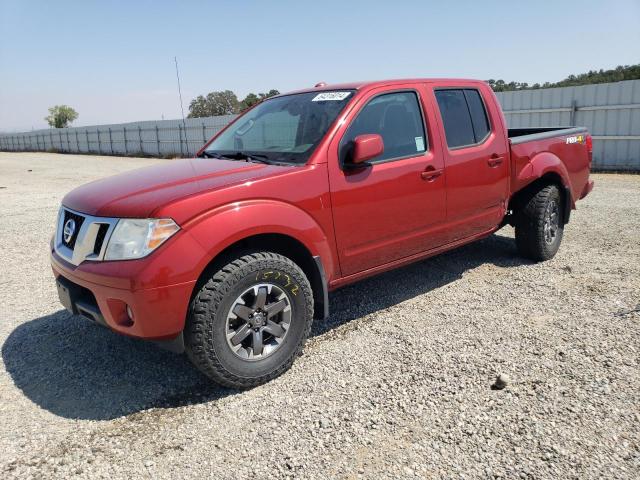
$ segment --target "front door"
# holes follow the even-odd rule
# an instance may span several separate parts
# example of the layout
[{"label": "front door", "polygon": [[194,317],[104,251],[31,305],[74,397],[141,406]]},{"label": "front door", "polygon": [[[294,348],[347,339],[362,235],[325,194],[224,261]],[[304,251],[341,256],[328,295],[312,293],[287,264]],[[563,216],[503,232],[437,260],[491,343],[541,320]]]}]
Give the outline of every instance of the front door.
[{"label": "front door", "polygon": [[[405,89],[372,92],[362,99],[346,119],[346,127],[334,137],[329,152],[330,185],[336,240],[343,275],[353,274],[431,249],[442,243],[442,235],[432,235],[446,219],[446,202],[444,164],[439,148],[435,149],[430,126],[425,126],[424,104],[420,92],[413,87]],[[380,134],[384,143],[384,153],[358,168],[349,168],[350,148],[355,137],[363,134]]]}]

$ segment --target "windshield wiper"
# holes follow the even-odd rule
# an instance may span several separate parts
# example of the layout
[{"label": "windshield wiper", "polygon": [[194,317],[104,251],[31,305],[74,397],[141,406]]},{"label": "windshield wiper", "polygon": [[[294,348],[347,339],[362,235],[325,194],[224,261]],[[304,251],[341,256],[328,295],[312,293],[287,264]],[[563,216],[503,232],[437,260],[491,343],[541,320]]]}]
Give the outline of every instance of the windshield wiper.
[{"label": "windshield wiper", "polygon": [[267,155],[259,154],[245,154],[246,156],[246,160],[249,161],[255,161],[266,164],[273,164],[273,163],[269,158]]},{"label": "windshield wiper", "polygon": [[267,164],[272,164],[267,155],[261,154],[250,154],[240,151],[230,154],[220,155],[224,158],[232,159],[237,160],[254,161]]},{"label": "windshield wiper", "polygon": [[203,151],[201,154],[202,157],[211,158],[221,159],[240,160],[257,162],[272,165],[276,164],[277,165],[283,164],[283,162],[275,161],[270,159],[268,155],[260,154],[251,154],[240,151],[234,153],[226,154],[221,154],[216,152],[210,151]]},{"label": "windshield wiper", "polygon": [[214,152],[206,151],[205,149],[200,155],[201,157],[208,158],[212,158],[221,159],[226,158],[225,156]]}]

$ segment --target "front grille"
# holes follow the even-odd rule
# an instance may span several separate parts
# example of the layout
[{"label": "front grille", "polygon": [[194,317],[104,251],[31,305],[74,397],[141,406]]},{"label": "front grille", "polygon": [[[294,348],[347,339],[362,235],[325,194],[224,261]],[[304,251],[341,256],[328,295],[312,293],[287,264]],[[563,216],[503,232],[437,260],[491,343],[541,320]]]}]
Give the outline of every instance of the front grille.
[{"label": "front grille", "polygon": [[103,245],[107,232],[109,228],[109,224],[104,223],[100,224],[99,228],[94,245],[93,252],[95,255],[99,255]]},{"label": "front grille", "polygon": [[[82,216],[67,210],[65,210],[64,215],[62,226],[62,230],[60,233],[61,239],[61,243],[72,250],[74,249],[79,232],[82,225],[84,221],[85,217]],[[64,232],[65,226],[69,220],[73,220],[75,224],[74,230],[72,236],[67,240]]]},{"label": "front grille", "polygon": [[[76,266],[85,261],[103,261],[105,246],[110,234],[118,223],[118,218],[100,217],[78,212],[62,207],[59,214],[54,248],[57,254],[65,260]],[[65,240],[64,230],[67,223],[67,233],[70,233],[70,226],[73,231]],[[74,225],[69,222],[73,221]]]}]

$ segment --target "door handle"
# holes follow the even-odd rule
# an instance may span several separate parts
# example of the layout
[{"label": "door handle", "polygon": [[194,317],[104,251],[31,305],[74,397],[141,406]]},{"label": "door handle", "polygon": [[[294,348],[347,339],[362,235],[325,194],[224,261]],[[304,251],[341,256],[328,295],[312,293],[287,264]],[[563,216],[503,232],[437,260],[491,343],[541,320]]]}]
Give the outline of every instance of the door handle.
[{"label": "door handle", "polygon": [[487,161],[489,167],[495,167],[499,165],[503,162],[504,159],[505,158],[495,153],[490,156],[490,157]]},{"label": "door handle", "polygon": [[425,171],[421,172],[421,178],[426,181],[431,182],[433,181],[437,178],[442,175],[443,171],[444,170],[440,169],[437,170],[433,167],[428,167]]}]

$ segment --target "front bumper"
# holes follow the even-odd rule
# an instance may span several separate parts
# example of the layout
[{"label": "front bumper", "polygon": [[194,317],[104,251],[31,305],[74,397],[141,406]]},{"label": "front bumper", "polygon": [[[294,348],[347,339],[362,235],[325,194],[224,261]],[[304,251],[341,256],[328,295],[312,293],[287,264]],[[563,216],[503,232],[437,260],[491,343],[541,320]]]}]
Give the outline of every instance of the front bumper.
[{"label": "front bumper", "polygon": [[76,267],[66,261],[51,248],[51,264],[56,281],[61,302],[71,313],[83,315],[123,335],[151,340],[170,340],[180,336],[183,330],[190,298],[196,279],[175,283],[170,281],[172,267],[166,266],[151,265],[156,273],[152,276],[155,280],[152,287],[140,289],[140,285],[149,285],[149,264],[148,258],[134,261],[104,262],[86,262]]}]

